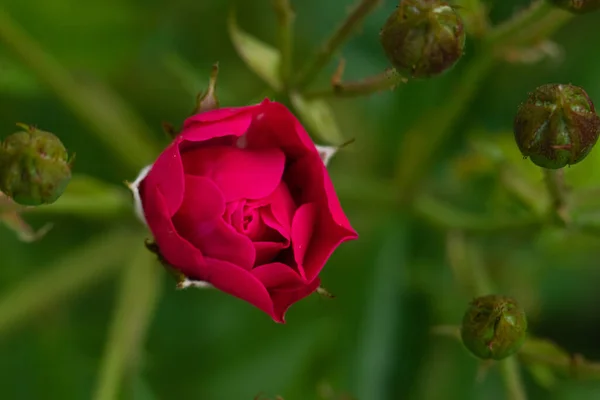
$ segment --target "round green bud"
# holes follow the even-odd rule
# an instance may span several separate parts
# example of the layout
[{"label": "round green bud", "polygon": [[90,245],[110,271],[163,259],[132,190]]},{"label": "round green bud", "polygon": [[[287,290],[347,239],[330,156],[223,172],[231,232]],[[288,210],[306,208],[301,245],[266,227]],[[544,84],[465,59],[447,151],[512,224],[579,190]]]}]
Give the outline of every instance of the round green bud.
[{"label": "round green bud", "polygon": [[550,0],[551,3],[558,7],[576,14],[582,14],[594,11],[600,9],[600,0]]},{"label": "round green bud", "polygon": [[446,1],[430,0],[402,0],[397,8],[387,20],[380,33],[380,40],[386,55],[396,69],[415,78],[425,78],[437,75],[453,66],[458,60],[462,56],[465,42],[465,33],[462,20],[453,8]]},{"label": "round green bud", "polygon": [[525,341],[527,328],[527,322],[525,313],[515,300],[509,297],[497,295],[487,295],[473,300],[463,318],[461,330],[462,341],[469,351],[481,359],[488,359],[501,360],[517,352]]},{"label": "round green bud", "polygon": [[7,137],[0,145],[0,190],[18,204],[32,206],[52,203],[58,199],[64,191],[71,178],[71,164],[66,150],[61,141],[51,133],[39,130],[34,127],[18,124],[24,130],[15,133]]},{"label": "round green bud", "polygon": [[520,105],[514,123],[514,133],[516,142],[524,157],[529,157],[534,164],[547,169],[557,169],[580,162],[586,157],[596,142],[600,133],[600,118],[596,113],[593,103],[585,91],[581,88],[573,85],[553,84],[548,84],[539,87],[529,95],[528,99]]}]

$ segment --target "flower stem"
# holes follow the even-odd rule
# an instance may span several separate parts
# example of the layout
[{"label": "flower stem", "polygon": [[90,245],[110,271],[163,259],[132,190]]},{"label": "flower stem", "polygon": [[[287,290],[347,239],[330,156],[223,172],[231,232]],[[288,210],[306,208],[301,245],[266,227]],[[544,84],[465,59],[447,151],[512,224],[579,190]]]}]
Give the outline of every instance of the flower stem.
[{"label": "flower stem", "polygon": [[120,157],[122,162],[134,172],[151,161],[161,149],[149,139],[150,130],[144,123],[120,98],[103,86],[83,84],[75,80],[73,76],[54,58],[43,50],[24,30],[14,22],[7,12],[0,8],[0,41],[10,50],[42,81],[55,92],[56,96],[62,100],[83,122],[90,125],[90,131],[96,134],[98,138],[114,151]]},{"label": "flower stem", "polygon": [[365,18],[373,10],[381,3],[381,0],[361,0],[350,13],[339,28],[334,32],[317,53],[314,58],[303,71],[297,80],[297,89],[302,89],[312,82],[316,76],[326,65],[330,60],[334,53],[350,36],[357,27]]},{"label": "flower stem", "polygon": [[514,355],[501,361],[500,362],[501,373],[507,390],[507,400],[526,400],[527,396],[523,384],[517,359]]},{"label": "flower stem", "polygon": [[127,230],[113,230],[100,237],[96,237],[86,244],[63,257],[56,262],[42,268],[36,274],[21,282],[15,287],[7,291],[0,299],[0,336],[36,318],[45,310],[63,303],[89,287],[98,284],[121,268],[120,262],[130,251],[136,240],[142,242],[140,237]]},{"label": "flower stem", "polygon": [[453,92],[451,101],[447,101],[445,106],[427,113],[425,117],[417,122],[415,126],[406,133],[399,150],[396,178],[396,186],[402,204],[411,201],[434,156],[439,148],[444,144],[446,138],[477,92],[481,83],[486,77],[502,54],[506,47],[515,44],[527,44],[533,41],[545,38],[565,23],[571,18],[568,14],[549,6],[543,1],[538,1],[525,11],[517,15],[513,19],[490,30],[482,41],[481,52],[470,62]]},{"label": "flower stem", "polygon": [[571,220],[569,214],[567,202],[567,192],[564,179],[564,170],[562,169],[555,170],[551,169],[542,168],[544,179],[548,193],[551,199],[553,219],[565,225],[569,224]]},{"label": "flower stem", "polygon": [[120,397],[121,387],[124,379],[134,369],[144,343],[144,339],[153,314],[159,293],[162,269],[158,267],[154,256],[140,243],[130,266],[123,271],[122,275],[121,288],[115,313],[101,366],[97,388],[93,400],[112,400]]},{"label": "flower stem", "polygon": [[422,178],[426,173],[433,157],[463,113],[478,90],[483,80],[494,65],[494,59],[489,51],[484,51],[471,61],[463,73],[452,94],[452,99],[446,102],[445,106],[430,111],[422,118],[406,133],[400,146],[397,158],[398,162],[395,175],[396,187],[401,204],[410,202],[415,194],[415,190]]},{"label": "flower stem", "polygon": [[406,78],[402,77],[394,68],[389,68],[383,72],[374,76],[358,81],[345,82],[334,80],[329,88],[321,90],[309,92],[305,93],[305,98],[344,97],[350,97],[363,96],[388,89],[392,89],[402,83],[406,83]]},{"label": "flower stem", "polygon": [[280,71],[281,79],[285,88],[289,86],[291,77],[293,53],[293,29],[294,13],[289,0],[271,0],[278,19],[278,29],[279,49],[281,54]]}]

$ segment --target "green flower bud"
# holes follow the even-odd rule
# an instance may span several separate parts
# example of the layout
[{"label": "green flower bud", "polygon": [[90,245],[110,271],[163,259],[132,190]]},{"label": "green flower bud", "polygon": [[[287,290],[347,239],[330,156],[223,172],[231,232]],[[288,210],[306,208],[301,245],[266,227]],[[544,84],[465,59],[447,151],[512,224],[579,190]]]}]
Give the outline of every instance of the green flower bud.
[{"label": "green flower bud", "polygon": [[526,337],[527,323],[525,312],[512,298],[498,295],[487,295],[473,300],[463,318],[461,333],[462,340],[467,349],[479,358],[501,360],[517,352],[524,342]]},{"label": "green flower bud", "polygon": [[600,9],[600,0],[550,0],[551,3],[558,7],[576,14],[582,14],[594,11]]},{"label": "green flower bud", "polygon": [[386,22],[380,33],[380,40],[387,56],[395,68],[416,78],[425,78],[437,75],[453,66],[463,54],[465,39],[465,33],[462,20],[453,8],[446,1],[430,0],[402,0],[397,8]]},{"label": "green flower bud", "polygon": [[67,152],[61,141],[51,133],[39,130],[34,127],[18,124],[23,130],[8,136],[0,145],[0,190],[17,203],[22,205],[33,206],[52,203],[57,200],[64,191],[71,177],[71,162],[68,158]]},{"label": "green flower bud", "polygon": [[551,169],[557,169],[580,162],[586,157],[596,142],[600,133],[600,117],[596,114],[594,106],[587,94],[582,88],[573,85],[547,84],[537,88],[519,108],[514,123],[514,133],[516,142],[524,157],[530,157],[532,162],[541,167]]}]

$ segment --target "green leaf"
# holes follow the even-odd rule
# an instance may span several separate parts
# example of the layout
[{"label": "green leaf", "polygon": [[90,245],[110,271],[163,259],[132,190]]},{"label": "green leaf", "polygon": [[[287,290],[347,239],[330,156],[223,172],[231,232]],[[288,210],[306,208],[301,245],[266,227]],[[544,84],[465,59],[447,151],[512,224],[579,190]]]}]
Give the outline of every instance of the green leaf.
[{"label": "green leaf", "polygon": [[275,90],[279,91],[283,88],[279,73],[279,67],[281,60],[280,53],[273,47],[244,32],[238,27],[234,11],[231,11],[228,21],[228,27],[230,36],[234,46],[239,55],[245,62],[249,68]]},{"label": "green leaf", "polygon": [[341,132],[337,124],[333,111],[328,103],[321,99],[308,100],[304,98],[299,94],[295,93],[291,94],[292,103],[299,117],[306,125],[309,131],[316,136],[322,141],[329,144],[339,145],[343,140]]}]

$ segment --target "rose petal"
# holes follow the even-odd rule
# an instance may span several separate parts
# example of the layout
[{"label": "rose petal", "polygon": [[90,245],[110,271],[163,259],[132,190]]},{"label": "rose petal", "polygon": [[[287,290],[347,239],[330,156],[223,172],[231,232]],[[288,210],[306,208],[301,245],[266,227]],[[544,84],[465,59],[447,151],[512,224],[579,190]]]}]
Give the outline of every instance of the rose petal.
[{"label": "rose petal", "polygon": [[174,215],[182,204],[184,192],[184,175],[182,162],[178,147],[178,139],[168,146],[156,160],[143,182],[143,186],[149,188],[156,187],[164,196],[169,216]]},{"label": "rose petal", "polygon": [[255,249],[256,253],[256,257],[255,266],[261,266],[273,260],[278,254],[282,250],[288,247],[290,243],[274,242],[253,242]]},{"label": "rose petal", "polygon": [[273,303],[275,318],[285,323],[285,314],[291,305],[314,292],[320,286],[320,281],[318,278],[308,284],[289,266],[285,264],[275,262],[252,269],[252,274],[259,279],[269,292]]},{"label": "rose petal", "polygon": [[281,181],[280,183],[274,192],[269,196],[270,208],[272,215],[283,229],[287,231],[287,235],[282,233],[282,235],[289,238],[289,233],[291,230],[292,219],[296,209],[296,205],[285,183]]},{"label": "rose petal", "polygon": [[185,175],[185,183],[184,198],[181,206],[176,214],[177,218],[193,220],[197,222],[208,221],[221,217],[225,211],[225,202],[222,194],[218,187],[208,178],[190,175]]},{"label": "rose petal", "polygon": [[341,206],[333,185],[328,173],[320,158],[308,155],[296,161],[287,168],[284,178],[292,195],[296,202],[304,203],[315,202],[319,204],[323,203],[327,208],[332,219],[340,226],[348,231],[350,235],[358,236],[351,226]]},{"label": "rose petal", "polygon": [[267,148],[278,147],[282,149],[288,157],[293,158],[299,157],[307,153],[313,153],[318,156],[318,153],[314,144],[306,131],[295,116],[281,103],[273,102],[262,102],[260,108],[256,111],[256,115],[248,129],[247,134],[247,146],[250,148]]},{"label": "rose petal", "polygon": [[202,255],[198,249],[185,239],[180,236],[174,226],[171,220],[166,202],[161,192],[155,187],[150,187],[145,190],[142,200],[144,208],[144,214],[149,227],[160,250],[162,257],[170,264],[185,275],[193,279],[202,280],[205,275],[205,263]]},{"label": "rose petal", "polygon": [[302,266],[307,282],[318,276],[325,264],[332,254],[340,244],[346,241],[356,239],[357,235],[340,226],[332,220],[326,215],[317,216],[318,225],[315,228],[303,261]]},{"label": "rose petal", "polygon": [[273,304],[273,311],[275,318],[285,324],[285,315],[290,306],[315,292],[320,285],[320,279],[316,278],[315,280],[305,286],[295,289],[280,289],[271,290],[270,293]]},{"label": "rose petal", "polygon": [[226,202],[236,201],[242,199],[257,199],[268,196],[275,190],[281,180],[285,165],[285,154],[277,148],[249,150],[218,146],[213,147],[197,148],[183,153],[183,162],[187,174],[209,177],[219,186]]},{"label": "rose petal", "polygon": [[273,289],[296,289],[300,286],[304,286],[306,283],[293,268],[288,265],[278,262],[273,262],[256,267],[251,271],[254,276],[258,278],[269,291]]},{"label": "rose petal", "polygon": [[245,236],[236,231],[221,218],[205,221],[198,220],[190,217],[180,218],[177,214],[174,218],[175,225],[182,236],[199,249],[204,256],[229,262],[239,267],[246,269],[250,269],[254,266],[256,254],[251,240]]},{"label": "rose petal", "polygon": [[248,302],[271,316],[277,322],[283,323],[283,316],[275,315],[274,310],[273,303],[267,290],[263,284],[250,272],[240,268],[235,265],[225,261],[207,258],[206,260],[210,274],[207,280],[216,288],[231,295]]},{"label": "rose petal", "polygon": [[295,260],[298,266],[298,269],[302,277],[305,278],[305,272],[303,267],[305,255],[307,251],[313,235],[313,231],[316,224],[316,220],[317,208],[315,203],[308,203],[299,207],[294,216],[292,224],[292,246]]},{"label": "rose petal", "polygon": [[191,142],[200,142],[219,137],[230,136],[238,137],[244,134],[247,130],[257,110],[261,106],[260,104],[251,106],[235,108],[223,108],[197,114],[192,116],[185,120],[180,136],[184,139]]}]

